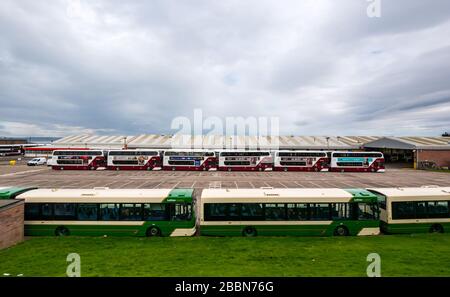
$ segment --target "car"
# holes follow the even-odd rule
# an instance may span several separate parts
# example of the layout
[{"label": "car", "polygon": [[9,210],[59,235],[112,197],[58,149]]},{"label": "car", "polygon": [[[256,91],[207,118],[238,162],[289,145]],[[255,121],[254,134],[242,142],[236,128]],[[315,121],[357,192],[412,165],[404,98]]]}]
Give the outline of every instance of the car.
[{"label": "car", "polygon": [[34,158],[26,163],[28,164],[26,165],[31,166],[35,166],[46,165],[47,163],[47,159],[45,158]]}]

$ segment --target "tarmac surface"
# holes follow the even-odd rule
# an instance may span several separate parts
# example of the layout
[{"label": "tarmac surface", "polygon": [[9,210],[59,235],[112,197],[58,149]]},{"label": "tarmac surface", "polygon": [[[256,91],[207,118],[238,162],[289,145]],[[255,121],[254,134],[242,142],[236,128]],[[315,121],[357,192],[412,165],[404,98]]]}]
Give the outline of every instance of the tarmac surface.
[{"label": "tarmac surface", "polygon": [[208,188],[258,188],[262,187],[285,188],[356,188],[379,187],[403,187],[434,186],[450,186],[450,173],[441,172],[421,171],[410,169],[387,169],[385,173],[347,173],[325,172],[221,172],[215,171],[211,172],[179,171],[109,171],[105,170],[89,171],[58,171],[45,166],[31,167],[21,164],[13,166],[2,164],[0,168],[0,186],[15,186],[49,188],[91,188],[95,187],[126,188],[193,188],[197,189]]}]

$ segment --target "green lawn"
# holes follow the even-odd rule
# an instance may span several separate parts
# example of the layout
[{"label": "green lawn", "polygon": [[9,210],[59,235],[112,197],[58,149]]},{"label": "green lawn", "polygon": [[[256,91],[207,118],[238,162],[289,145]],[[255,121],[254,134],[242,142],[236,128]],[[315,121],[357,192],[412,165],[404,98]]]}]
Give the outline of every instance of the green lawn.
[{"label": "green lawn", "polygon": [[0,276],[4,274],[31,276],[65,276],[67,264],[66,258],[69,253],[78,253],[81,257],[81,276],[88,276],[365,276],[367,264],[366,258],[369,253],[375,252],[381,255],[381,270],[383,276],[450,276],[450,234],[422,234],[424,235],[328,238],[276,237],[236,238],[212,238],[204,237],[182,238],[130,238],[68,237],[63,238],[51,237],[35,237],[14,247],[0,251]]}]

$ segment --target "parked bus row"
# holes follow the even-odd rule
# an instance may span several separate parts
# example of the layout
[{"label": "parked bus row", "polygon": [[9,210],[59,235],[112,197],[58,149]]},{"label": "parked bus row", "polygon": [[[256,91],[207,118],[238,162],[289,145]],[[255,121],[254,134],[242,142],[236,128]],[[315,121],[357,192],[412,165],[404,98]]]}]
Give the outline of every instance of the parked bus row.
[{"label": "parked bus row", "polygon": [[65,235],[92,236],[114,235],[119,236],[191,236],[195,234],[206,236],[338,236],[392,234],[404,234],[426,232],[441,233],[450,231],[450,187],[339,189],[335,188],[295,189],[276,189],[272,188],[250,189],[206,189],[194,195],[194,189],[111,189],[105,188],[83,189],[0,188],[0,199],[22,199],[25,203],[24,223],[25,227],[25,235],[61,236]]},{"label": "parked bus row", "polygon": [[164,151],[152,150],[111,150],[107,151],[97,150],[77,149],[79,150],[54,150],[50,163],[53,169],[61,170],[80,169],[96,169],[103,167],[109,170],[153,170],[157,169],[170,170],[189,170],[206,171],[211,170],[234,171],[266,171],[270,170],[281,171],[343,171],[366,172],[385,172],[384,157],[381,152],[353,152],[335,151],[331,152],[321,151],[294,151],[232,150],[217,151],[201,150],[168,150]]}]

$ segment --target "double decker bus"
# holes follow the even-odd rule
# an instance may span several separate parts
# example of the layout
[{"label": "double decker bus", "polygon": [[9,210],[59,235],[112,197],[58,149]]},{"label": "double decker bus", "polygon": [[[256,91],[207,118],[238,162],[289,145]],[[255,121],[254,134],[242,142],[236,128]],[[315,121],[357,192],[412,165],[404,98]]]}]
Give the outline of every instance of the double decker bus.
[{"label": "double decker bus", "polygon": [[272,170],[273,166],[273,158],[270,151],[264,151],[234,150],[230,150],[228,151],[220,151],[218,159],[218,169],[224,171],[231,171],[235,170],[240,171],[255,171]]},{"label": "double decker bus", "polygon": [[201,196],[200,217],[200,235],[219,236],[254,236],[258,235],[277,236],[289,235],[304,236],[323,236],[376,235],[380,233],[379,221],[378,196],[363,189],[355,189],[347,190],[330,188],[326,189],[279,189],[204,189]]},{"label": "double decker bus", "polygon": [[168,150],[164,151],[163,160],[163,169],[166,170],[213,170],[217,169],[217,160],[215,151],[203,150]]},{"label": "double decker bus", "polygon": [[156,168],[160,168],[161,164],[160,153],[155,150],[141,150],[138,149],[134,150],[109,150],[107,158],[107,169],[112,170],[152,170]]},{"label": "double decker bus", "polygon": [[24,157],[34,158],[39,157],[51,158],[54,151],[59,150],[87,150],[84,148],[63,148],[51,147],[39,146],[37,147],[28,147],[24,148]]},{"label": "double decker bus", "polygon": [[340,172],[385,172],[385,164],[384,155],[380,152],[346,152],[336,151],[331,153],[331,158],[330,167],[329,171]]},{"label": "double decker bus", "polygon": [[103,150],[90,150],[84,149],[82,150],[55,150],[52,155],[51,163],[52,169],[59,170],[95,170],[100,167],[106,167],[106,162]]},{"label": "double decker bus", "polygon": [[19,155],[23,154],[23,145],[0,145],[0,156],[10,156]]},{"label": "double decker bus", "polygon": [[394,234],[427,233],[425,232],[437,233],[450,232],[450,187],[442,187],[430,188],[423,187],[419,188],[373,188],[368,190],[380,196],[380,201],[379,205],[381,210],[380,219],[381,230],[387,234]]},{"label": "double decker bus", "polygon": [[23,199],[25,203],[25,212],[24,231],[26,236],[64,236],[68,235],[85,236],[102,236],[106,235],[123,236],[193,236],[196,230],[192,202],[193,189],[119,189],[95,188],[93,189],[40,189],[28,191],[17,196],[17,199]]},{"label": "double decker bus", "polygon": [[322,151],[276,151],[274,159],[274,170],[277,171],[328,171],[329,163],[329,159],[326,152]]}]

